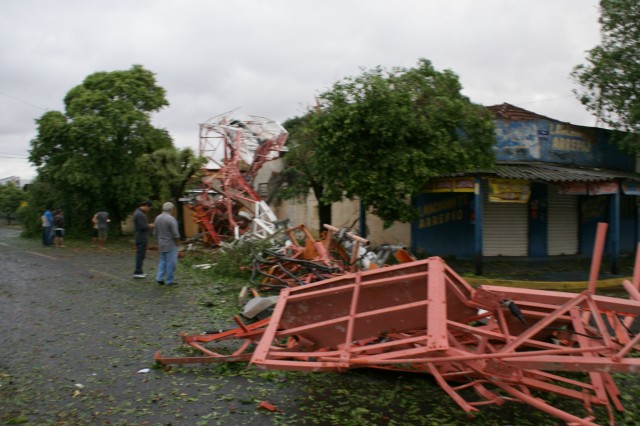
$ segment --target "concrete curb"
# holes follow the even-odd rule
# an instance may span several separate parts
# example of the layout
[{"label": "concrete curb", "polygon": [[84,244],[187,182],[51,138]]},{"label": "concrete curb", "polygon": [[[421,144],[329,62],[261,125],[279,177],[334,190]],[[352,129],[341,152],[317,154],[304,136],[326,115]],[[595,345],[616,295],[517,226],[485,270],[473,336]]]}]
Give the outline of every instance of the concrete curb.
[{"label": "concrete curb", "polygon": [[[475,287],[484,284],[489,285],[546,290],[580,291],[588,288],[588,281],[538,281],[516,280],[496,279],[472,277],[463,277],[469,284]],[[622,287],[622,280],[632,280],[632,277],[619,277],[607,279],[598,280],[596,288],[603,288]]]}]

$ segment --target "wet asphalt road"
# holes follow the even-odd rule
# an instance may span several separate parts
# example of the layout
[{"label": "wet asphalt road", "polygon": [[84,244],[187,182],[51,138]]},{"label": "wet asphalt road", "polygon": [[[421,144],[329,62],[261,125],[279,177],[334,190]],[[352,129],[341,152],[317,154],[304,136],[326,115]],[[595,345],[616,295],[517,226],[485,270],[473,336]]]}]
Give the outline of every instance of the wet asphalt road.
[{"label": "wet asphalt road", "polygon": [[[201,303],[180,289],[159,286],[152,280],[132,280],[131,275],[134,259],[133,251],[42,247],[36,242],[18,238],[19,230],[0,225],[0,424],[21,421],[39,425],[164,424],[180,425],[205,424],[273,424],[267,416],[258,414],[253,404],[243,406],[240,401],[248,384],[244,377],[218,377],[215,368],[187,367],[179,373],[153,368],[153,356],[157,350],[178,347],[181,328],[193,318],[194,306]],[[145,264],[150,278],[156,262],[156,255],[151,251]]]}]

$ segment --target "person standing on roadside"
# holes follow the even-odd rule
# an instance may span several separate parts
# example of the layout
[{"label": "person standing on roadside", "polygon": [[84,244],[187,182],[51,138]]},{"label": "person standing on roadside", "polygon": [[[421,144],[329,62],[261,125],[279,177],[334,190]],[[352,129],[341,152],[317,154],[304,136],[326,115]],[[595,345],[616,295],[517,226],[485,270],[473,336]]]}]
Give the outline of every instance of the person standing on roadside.
[{"label": "person standing on roadside", "polygon": [[172,214],[175,206],[170,201],[163,204],[162,213],[155,218],[154,225],[154,236],[158,244],[159,260],[156,276],[156,280],[158,284],[174,285],[177,284],[174,280],[174,273],[176,268],[178,256],[178,248],[180,240],[180,236],[178,228],[178,222]]},{"label": "person standing on roadside", "polygon": [[53,218],[52,207],[47,207],[41,217],[42,224],[43,230],[43,246],[52,246]]},{"label": "person standing on roadside", "polygon": [[94,224],[96,232],[97,241],[100,248],[104,248],[105,243],[107,238],[108,230],[108,225],[110,221],[109,213],[105,211],[98,211],[94,216],[92,220]]},{"label": "person standing on roadside", "polygon": [[133,215],[135,239],[136,253],[135,268],[133,278],[139,279],[143,279],[147,276],[143,271],[143,264],[146,254],[149,232],[150,228],[154,226],[148,223],[147,214],[153,204],[149,199],[139,204]]},{"label": "person standing on roadside", "polygon": [[55,232],[54,242],[57,247],[64,247],[63,243],[64,241],[64,232],[65,220],[64,215],[62,209],[57,209],[56,213],[53,218],[54,234]]}]

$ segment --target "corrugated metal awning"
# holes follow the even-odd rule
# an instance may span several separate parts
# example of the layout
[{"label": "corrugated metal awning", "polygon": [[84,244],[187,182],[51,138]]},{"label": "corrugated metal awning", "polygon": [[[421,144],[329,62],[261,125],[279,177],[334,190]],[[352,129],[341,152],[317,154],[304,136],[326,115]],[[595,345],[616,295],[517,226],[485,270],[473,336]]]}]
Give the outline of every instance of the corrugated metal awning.
[{"label": "corrugated metal awning", "polygon": [[463,176],[473,174],[479,174],[514,179],[522,179],[541,182],[594,182],[611,181],[617,179],[623,179],[640,180],[640,174],[617,171],[599,168],[573,167],[544,163],[533,163],[497,162],[492,170],[479,170],[461,173],[457,173],[450,176]]}]

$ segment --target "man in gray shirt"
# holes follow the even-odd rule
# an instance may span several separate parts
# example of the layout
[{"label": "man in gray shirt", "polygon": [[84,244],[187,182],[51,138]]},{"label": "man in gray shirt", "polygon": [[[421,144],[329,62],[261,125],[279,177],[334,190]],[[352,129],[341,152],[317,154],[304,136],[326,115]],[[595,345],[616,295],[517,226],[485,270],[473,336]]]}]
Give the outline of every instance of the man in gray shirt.
[{"label": "man in gray shirt", "polygon": [[154,225],[154,235],[158,244],[159,262],[155,280],[160,284],[173,285],[177,284],[174,280],[174,273],[176,268],[178,256],[178,247],[180,240],[177,220],[171,214],[174,209],[174,205],[170,201],[163,204],[162,213],[155,218]]}]

